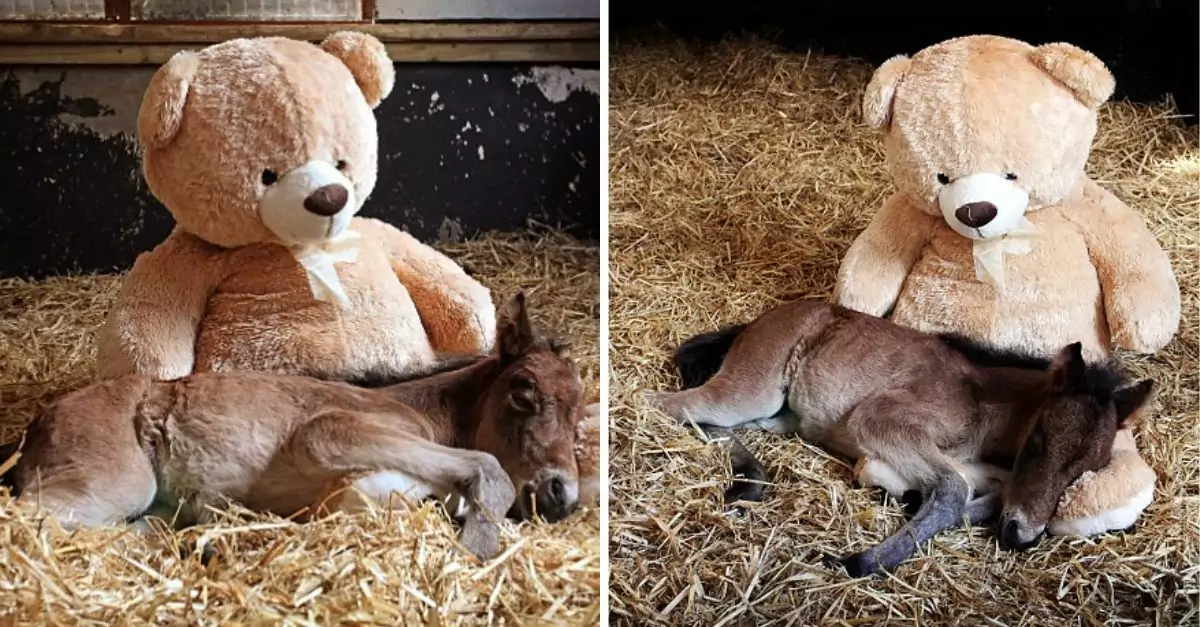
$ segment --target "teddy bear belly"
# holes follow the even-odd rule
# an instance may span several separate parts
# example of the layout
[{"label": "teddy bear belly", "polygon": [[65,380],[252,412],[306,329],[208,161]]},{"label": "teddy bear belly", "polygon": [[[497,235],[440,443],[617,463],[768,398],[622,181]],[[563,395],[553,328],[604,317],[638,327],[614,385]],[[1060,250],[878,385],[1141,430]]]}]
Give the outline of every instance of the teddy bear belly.
[{"label": "teddy bear belly", "polygon": [[1109,342],[1098,278],[1083,242],[1072,234],[1056,234],[1053,240],[1042,242],[1029,255],[1005,255],[1005,287],[1000,293],[976,279],[970,243],[955,234],[936,237],[915,265],[905,283],[891,317],[897,323],[931,333],[956,333],[991,343],[997,347],[1049,356],[1067,344],[1077,341],[1083,342],[1085,354],[1094,357],[1106,355]]},{"label": "teddy bear belly", "polygon": [[210,371],[248,370],[342,378],[358,376],[368,373],[401,374],[432,363],[435,357],[414,305],[402,286],[373,285],[342,281],[350,302],[340,306],[313,299],[306,283],[266,294],[220,290],[210,298],[207,311],[198,333],[195,371]]}]

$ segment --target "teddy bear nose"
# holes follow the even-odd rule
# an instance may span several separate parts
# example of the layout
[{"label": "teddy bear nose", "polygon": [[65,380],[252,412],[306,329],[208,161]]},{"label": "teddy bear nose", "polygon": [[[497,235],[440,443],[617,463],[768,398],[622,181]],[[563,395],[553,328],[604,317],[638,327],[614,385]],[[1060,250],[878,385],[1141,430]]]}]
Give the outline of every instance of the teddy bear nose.
[{"label": "teddy bear nose", "polygon": [[334,183],[319,188],[310,194],[303,203],[306,210],[321,216],[332,216],[341,210],[345,205],[348,199],[348,191],[344,186]]},{"label": "teddy bear nose", "polygon": [[995,205],[989,202],[975,202],[966,204],[958,208],[955,212],[955,217],[962,223],[971,228],[978,228],[987,224],[996,218],[998,211]]}]

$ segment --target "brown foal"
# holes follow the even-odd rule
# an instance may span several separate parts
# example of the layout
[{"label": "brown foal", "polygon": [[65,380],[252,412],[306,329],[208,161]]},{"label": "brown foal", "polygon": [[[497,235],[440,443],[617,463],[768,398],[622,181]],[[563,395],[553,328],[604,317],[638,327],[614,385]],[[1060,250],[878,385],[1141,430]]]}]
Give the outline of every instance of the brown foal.
[{"label": "brown foal", "polygon": [[[646,392],[649,403],[682,422],[691,421],[716,434],[736,427],[795,433],[832,451],[857,460],[854,476],[862,485],[877,486],[898,497],[915,490],[923,496],[919,510],[901,530],[877,546],[839,560],[854,577],[891,570],[911,556],[922,542],[967,520],[976,525],[1001,512],[1001,544],[1015,548],[1029,547],[1040,538],[1066,488],[1085,472],[1097,470],[1108,462],[1117,430],[1132,427],[1154,384],[1150,379],[1131,385],[1110,363],[1086,364],[1078,342],[1063,348],[1052,361],[995,351],[954,337],[929,335],[818,300],[804,299],[774,307],[749,324],[697,336],[679,348],[675,359],[688,389],[678,392]],[[764,479],[763,467],[734,439],[734,472]],[[726,496],[760,495],[756,488],[731,490]]]},{"label": "brown foal", "polygon": [[398,493],[407,500],[458,495],[463,500],[461,544],[481,559],[496,555],[500,546],[498,525],[510,509],[524,518],[536,513],[549,520],[568,516],[579,500],[575,448],[576,425],[583,414],[580,377],[563,344],[545,338],[533,330],[521,293],[506,305],[498,319],[497,346],[492,355],[452,362],[434,374],[375,389],[303,377],[248,373],[202,373],[167,382],[136,375],[100,382],[64,396],[29,427],[19,460],[5,478],[21,502],[36,503],[69,526],[94,526],[136,521],[149,513],[164,512],[179,525],[208,521],[231,500],[253,510],[282,515],[357,507],[366,501],[388,502]]}]

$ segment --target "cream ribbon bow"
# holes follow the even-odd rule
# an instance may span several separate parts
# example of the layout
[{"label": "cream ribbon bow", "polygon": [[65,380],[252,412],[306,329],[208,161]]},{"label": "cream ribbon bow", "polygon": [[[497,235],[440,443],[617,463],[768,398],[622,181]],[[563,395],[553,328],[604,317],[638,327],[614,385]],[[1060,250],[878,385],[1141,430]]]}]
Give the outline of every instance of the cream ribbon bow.
[{"label": "cream ribbon bow", "polygon": [[973,241],[973,257],[977,279],[993,287],[995,291],[1002,292],[1005,284],[1004,254],[1019,255],[1026,255],[1033,249],[1033,244],[1043,238],[1039,230],[1026,218],[1022,216],[1014,229],[999,237]]},{"label": "cream ribbon bow", "polygon": [[326,301],[332,300],[342,305],[348,302],[348,298],[339,280],[335,267],[336,263],[353,263],[357,260],[358,252],[357,242],[362,236],[354,231],[346,230],[320,244],[293,248],[292,253],[296,260],[305,270],[312,294],[317,300]]}]

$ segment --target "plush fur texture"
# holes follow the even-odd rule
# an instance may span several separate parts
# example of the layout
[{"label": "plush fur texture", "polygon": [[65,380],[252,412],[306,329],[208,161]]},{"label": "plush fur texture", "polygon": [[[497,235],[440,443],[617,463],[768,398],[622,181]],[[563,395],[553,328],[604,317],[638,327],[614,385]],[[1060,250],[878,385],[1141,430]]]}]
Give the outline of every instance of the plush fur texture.
[{"label": "plush fur texture", "polygon": [[[236,39],[172,58],[153,78],[140,109],[138,124],[146,182],[178,222],[175,230],[161,245],[137,258],[99,335],[98,375],[107,379],[134,372],[171,380],[194,372],[244,370],[348,379],[368,375],[403,375],[435,363],[437,355],[478,354],[492,349],[496,313],[489,291],[441,253],[382,221],[354,217],[377,183],[377,133],[373,110],[394,86],[394,70],[380,41],[359,33],[335,33],[320,46],[283,38]],[[333,233],[357,232],[356,257],[333,265],[347,301],[318,300],[297,255],[298,247],[322,248]],[[326,209],[337,211],[332,217],[317,212]],[[269,216],[284,228],[267,223]]]},{"label": "plush fur texture", "polygon": [[[838,274],[834,298],[839,304],[928,332],[957,334],[1000,348],[1048,358],[1063,345],[1079,341],[1089,362],[1107,359],[1113,344],[1147,354],[1170,342],[1180,324],[1181,300],[1177,281],[1166,254],[1137,213],[1086,175],[1085,166],[1096,130],[1097,108],[1113,93],[1113,78],[1098,58],[1068,43],[1034,45],[989,35],[945,40],[910,57],[895,57],[881,66],[866,90],[862,106],[865,121],[884,132],[889,170],[898,188],[848,250]],[[1005,254],[1003,260],[1006,282],[1001,290],[977,279],[973,257],[973,241],[955,231],[939,205],[939,192],[947,182],[982,173],[1002,176],[1029,198],[1025,216],[1042,235],[1027,254]],[[1087,484],[1079,486],[1059,516],[1096,517],[1105,509],[1121,509],[1153,488],[1154,474],[1132,448]]]}]

